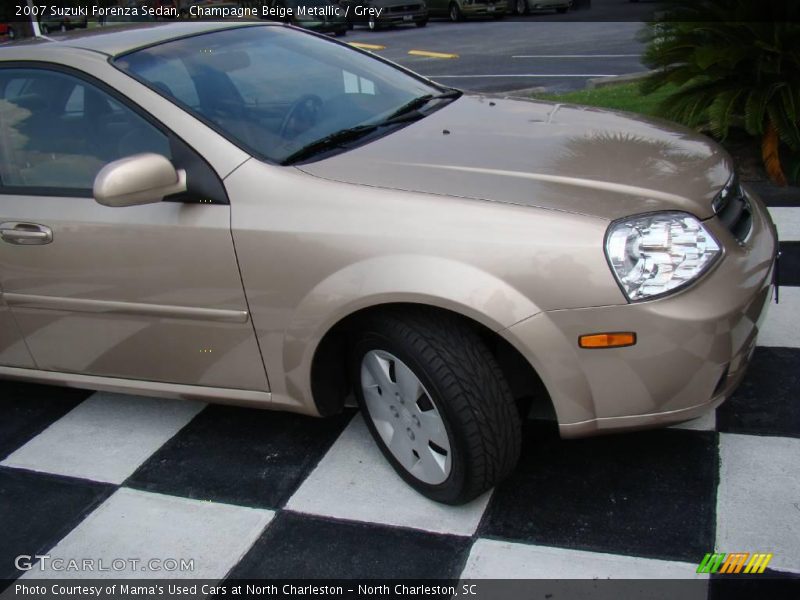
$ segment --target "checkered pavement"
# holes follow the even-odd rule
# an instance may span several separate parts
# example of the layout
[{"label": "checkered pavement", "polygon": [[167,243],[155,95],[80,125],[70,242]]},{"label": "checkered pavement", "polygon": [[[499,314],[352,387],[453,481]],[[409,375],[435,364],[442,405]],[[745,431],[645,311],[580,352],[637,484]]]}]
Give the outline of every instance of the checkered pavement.
[{"label": "checkered pavement", "polygon": [[[223,580],[227,578],[694,578],[696,566],[706,552],[771,552],[770,574],[800,578],[800,268],[800,207],[771,207],[782,241],[784,283],[780,304],[771,306],[748,375],[737,393],[714,413],[674,428],[573,441],[560,441],[554,422],[529,419],[519,467],[505,483],[468,505],[455,508],[436,504],[415,493],[394,474],[371,440],[360,415],[351,412],[326,420],[264,411],[2,382],[0,387],[0,579],[87,576],[83,573],[16,570],[14,557],[46,553],[53,558],[194,558],[194,572],[160,572],[151,576]],[[114,578],[144,576],[133,568],[111,574]],[[724,580],[714,576],[705,583],[710,595]]]}]

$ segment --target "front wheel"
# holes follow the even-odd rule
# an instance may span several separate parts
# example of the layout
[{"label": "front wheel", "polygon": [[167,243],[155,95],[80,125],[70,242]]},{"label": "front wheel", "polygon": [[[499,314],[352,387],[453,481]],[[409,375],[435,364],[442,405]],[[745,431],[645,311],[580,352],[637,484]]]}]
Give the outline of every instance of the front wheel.
[{"label": "front wheel", "polygon": [[378,21],[374,16],[370,16],[368,22],[368,28],[373,31],[380,29],[380,25]]},{"label": "front wheel", "polygon": [[519,456],[521,433],[520,418],[508,386],[494,358],[476,332],[456,317],[436,312],[398,310],[374,315],[364,322],[351,353],[351,371],[362,413],[370,431],[384,455],[400,476],[420,493],[434,500],[449,504],[460,504],[470,501],[498,483],[514,468]]},{"label": "front wheel", "polygon": [[528,12],[528,7],[527,0],[516,0],[514,7],[515,13],[516,14],[521,16],[524,15]]},{"label": "front wheel", "polygon": [[449,5],[449,17],[452,22],[458,22],[462,20],[462,15],[461,10],[457,3],[454,2]]}]

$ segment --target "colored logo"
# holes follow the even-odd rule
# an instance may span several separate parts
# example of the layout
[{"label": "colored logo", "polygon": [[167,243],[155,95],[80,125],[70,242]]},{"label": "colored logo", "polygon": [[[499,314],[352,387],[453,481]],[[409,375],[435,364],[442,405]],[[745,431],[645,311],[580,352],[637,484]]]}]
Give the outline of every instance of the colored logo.
[{"label": "colored logo", "polygon": [[758,574],[763,573],[773,556],[773,553],[707,553],[697,568],[697,573],[748,574]]}]

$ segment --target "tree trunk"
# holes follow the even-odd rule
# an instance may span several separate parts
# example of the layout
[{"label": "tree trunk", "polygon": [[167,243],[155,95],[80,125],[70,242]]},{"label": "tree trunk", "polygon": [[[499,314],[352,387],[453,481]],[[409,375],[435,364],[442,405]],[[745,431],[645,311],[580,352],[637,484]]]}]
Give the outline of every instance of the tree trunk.
[{"label": "tree trunk", "polygon": [[779,149],[780,139],[776,128],[770,119],[767,124],[767,128],[762,139],[762,159],[767,173],[770,179],[778,185],[783,187],[787,186],[787,181],[782,169],[779,154]]}]

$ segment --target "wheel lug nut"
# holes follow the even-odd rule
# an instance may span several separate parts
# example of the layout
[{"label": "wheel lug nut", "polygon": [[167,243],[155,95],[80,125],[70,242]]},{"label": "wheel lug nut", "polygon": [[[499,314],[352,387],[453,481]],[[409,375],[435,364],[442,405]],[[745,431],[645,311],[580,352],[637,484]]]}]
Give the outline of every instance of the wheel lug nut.
[{"label": "wheel lug nut", "polygon": [[418,428],[422,426],[421,425],[419,418],[415,415],[413,415],[412,418],[412,420],[414,423]]},{"label": "wheel lug nut", "polygon": [[407,428],[407,432],[409,437],[412,441],[415,439],[415,435],[411,428]]}]

